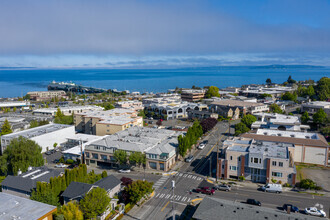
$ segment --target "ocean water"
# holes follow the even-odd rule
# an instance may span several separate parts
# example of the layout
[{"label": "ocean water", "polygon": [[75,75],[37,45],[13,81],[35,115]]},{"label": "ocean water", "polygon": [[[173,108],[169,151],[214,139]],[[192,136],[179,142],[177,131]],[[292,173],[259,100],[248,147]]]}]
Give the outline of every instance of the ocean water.
[{"label": "ocean water", "polygon": [[171,69],[69,69],[36,69],[32,68],[26,69],[0,69],[0,97],[15,97],[24,95],[30,91],[46,91],[48,83],[52,81],[71,81],[86,86],[108,89],[126,90],[144,92],[165,92],[176,87],[190,88],[194,85],[200,87],[212,85],[222,88],[230,86],[239,86],[247,84],[264,84],[267,78],[271,78],[273,82],[280,83],[285,82],[290,74],[294,80],[301,80],[310,79],[317,80],[325,76],[330,77],[330,67],[300,66],[239,66],[237,67],[215,67],[193,68]]}]

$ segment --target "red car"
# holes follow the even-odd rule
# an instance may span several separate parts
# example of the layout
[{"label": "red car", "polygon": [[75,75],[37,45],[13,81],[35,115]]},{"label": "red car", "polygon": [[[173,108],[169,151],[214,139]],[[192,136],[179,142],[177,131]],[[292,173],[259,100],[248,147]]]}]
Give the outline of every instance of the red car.
[{"label": "red car", "polygon": [[209,187],[203,187],[195,189],[195,192],[200,193],[211,195],[212,195],[216,192],[215,191],[214,189],[210,189]]}]

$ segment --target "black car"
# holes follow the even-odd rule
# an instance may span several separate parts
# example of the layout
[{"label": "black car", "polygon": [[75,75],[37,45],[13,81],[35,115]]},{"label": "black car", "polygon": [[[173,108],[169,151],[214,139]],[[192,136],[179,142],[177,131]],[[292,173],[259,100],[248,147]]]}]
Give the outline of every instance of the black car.
[{"label": "black car", "polygon": [[256,205],[257,206],[261,206],[261,203],[258,201],[254,199],[247,199],[247,204]]},{"label": "black car", "polygon": [[284,204],[283,206],[283,210],[285,210],[286,211],[288,207],[291,207],[290,211],[293,212],[299,212],[299,211],[298,207],[294,206],[291,204]]}]

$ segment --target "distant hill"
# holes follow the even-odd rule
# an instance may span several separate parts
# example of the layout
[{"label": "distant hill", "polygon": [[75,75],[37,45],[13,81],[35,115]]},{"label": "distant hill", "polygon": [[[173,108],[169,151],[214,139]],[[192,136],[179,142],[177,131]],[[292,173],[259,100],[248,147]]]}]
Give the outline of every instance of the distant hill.
[{"label": "distant hill", "polygon": [[280,69],[287,68],[285,69],[296,68],[294,69],[299,68],[324,68],[324,66],[307,65],[278,65],[274,64],[274,65],[257,66],[252,66],[249,68],[256,69]]}]

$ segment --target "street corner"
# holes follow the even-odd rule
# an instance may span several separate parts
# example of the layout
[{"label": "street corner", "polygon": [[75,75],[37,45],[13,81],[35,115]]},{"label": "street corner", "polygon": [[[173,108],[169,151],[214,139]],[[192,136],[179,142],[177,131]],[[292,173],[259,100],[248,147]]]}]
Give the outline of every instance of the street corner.
[{"label": "street corner", "polygon": [[190,201],[190,205],[195,206],[200,203],[203,199],[204,198],[198,198],[194,199]]},{"label": "street corner", "polygon": [[216,183],[215,182],[209,179],[206,179],[206,181],[212,184]]}]

